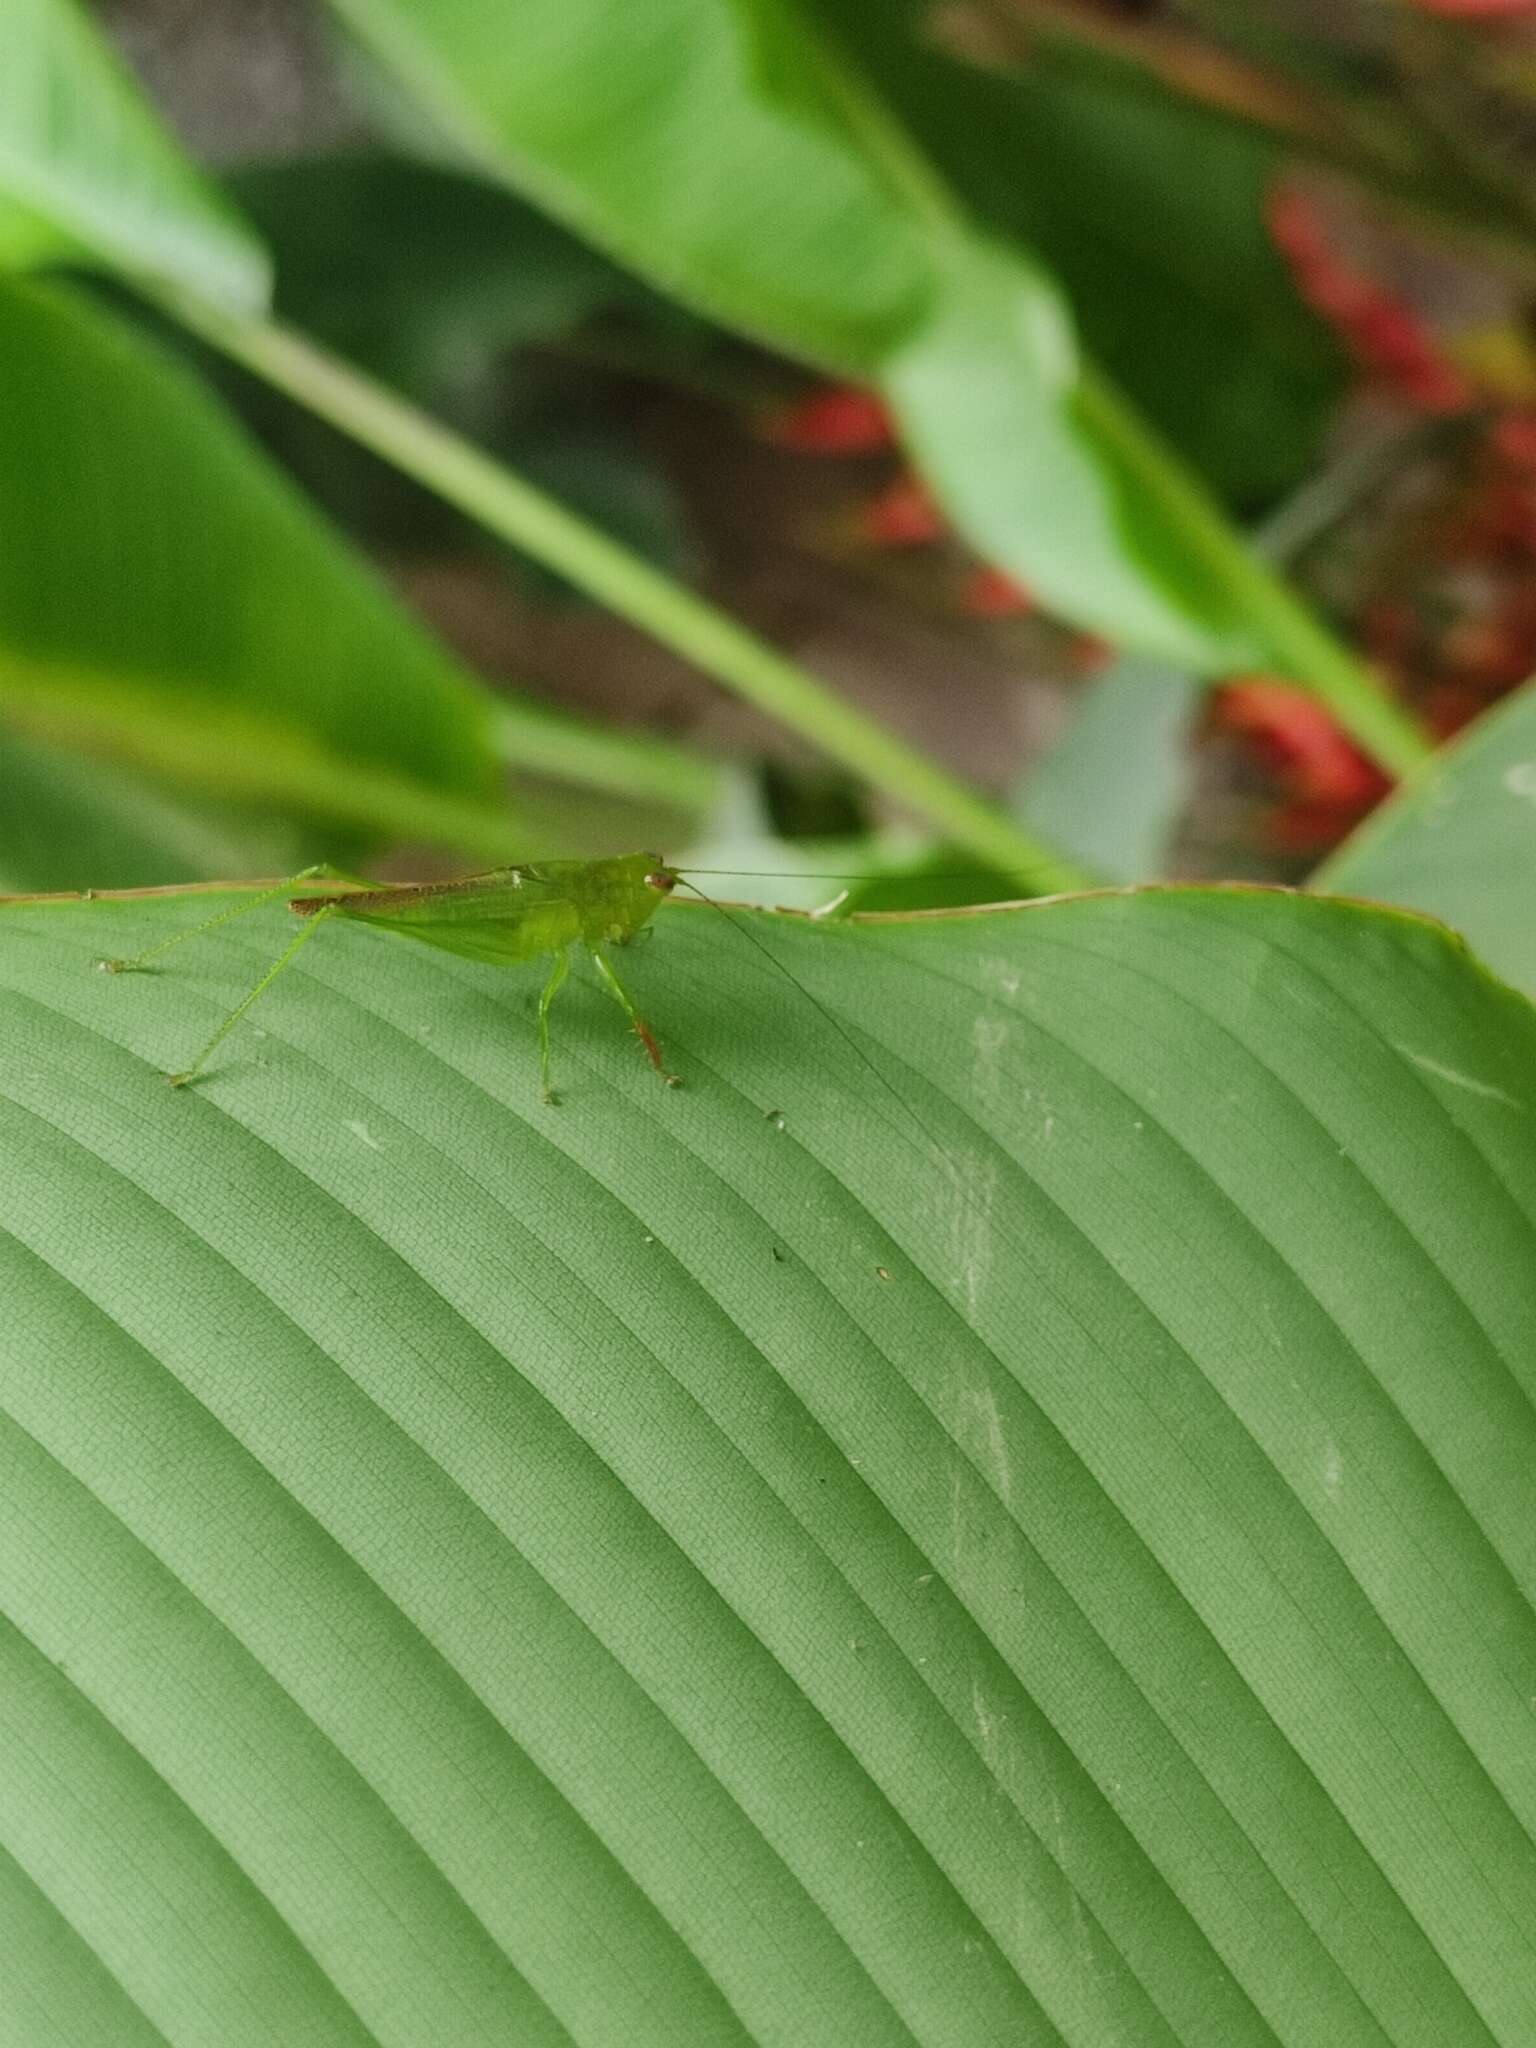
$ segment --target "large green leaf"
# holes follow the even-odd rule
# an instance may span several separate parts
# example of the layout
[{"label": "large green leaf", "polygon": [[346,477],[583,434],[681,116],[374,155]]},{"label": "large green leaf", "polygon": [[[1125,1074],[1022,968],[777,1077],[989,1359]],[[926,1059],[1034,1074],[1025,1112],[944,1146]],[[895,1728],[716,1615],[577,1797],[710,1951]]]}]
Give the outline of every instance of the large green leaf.
[{"label": "large green leaf", "polygon": [[92,957],[150,944],[206,913],[209,898],[15,906],[0,914],[4,1025],[0,1437],[0,2032],[17,2043],[336,2044],[1040,2048],[1524,2048],[1536,2035],[1536,1552],[1533,1548],[1536,1016],[1435,927],[1406,916],[1278,893],[1165,891],[986,914],[842,925],[755,917],[752,930],[827,1006],[819,1014],[711,910],[667,908],[627,970],[686,1085],[660,1089],[609,1001],[579,976],[557,1011],[563,1106],[540,1106],[526,981],[347,928],[324,933],[194,1093],[161,1081],[281,943],[281,913],[259,911],[136,978],[93,975]]},{"label": "large green leaf", "polygon": [[60,259],[97,262],[154,282],[176,284],[232,308],[256,309],[266,298],[267,264],[259,245],[230,208],[180,153],[74,0],[6,0],[0,56],[0,269]]},{"label": "large green leaf", "polygon": [[1052,281],[1028,255],[969,225],[889,107],[803,10],[768,0],[530,0],[510,23],[475,1],[333,0],[333,4],[463,143],[575,229],[709,315],[842,373],[879,382],[957,527],[988,556],[1022,576],[1046,603],[1111,634],[1201,670],[1294,665],[1298,658],[1235,587],[1228,557],[1236,544],[1170,460],[1080,373],[1070,321]]},{"label": "large green leaf", "polygon": [[1501,976],[1536,995],[1536,686],[1527,684],[1436,756],[1384,804],[1325,862],[1313,885],[1432,912],[1462,932]]}]

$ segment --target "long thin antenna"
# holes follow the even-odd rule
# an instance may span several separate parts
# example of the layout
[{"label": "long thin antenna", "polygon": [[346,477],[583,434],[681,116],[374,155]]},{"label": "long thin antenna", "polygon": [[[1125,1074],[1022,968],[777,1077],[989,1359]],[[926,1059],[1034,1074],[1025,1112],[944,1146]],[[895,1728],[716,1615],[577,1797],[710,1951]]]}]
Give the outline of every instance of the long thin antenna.
[{"label": "long thin antenna", "polygon": [[942,1142],[902,1094],[857,1042],[851,1033],[742,920],[679,874],[683,886],[729,921],[817,1012],[892,1099],[936,1153],[953,1180],[953,1165]]},{"label": "long thin antenna", "polygon": [[773,871],[757,871],[740,868],[707,869],[691,867],[671,870],[681,876],[695,875],[788,881],[823,880],[870,883],[918,881],[961,881],[977,879],[1003,881],[1018,879],[999,869],[948,870],[927,872],[919,870],[889,870],[862,874],[845,871],[817,871],[792,868]]}]

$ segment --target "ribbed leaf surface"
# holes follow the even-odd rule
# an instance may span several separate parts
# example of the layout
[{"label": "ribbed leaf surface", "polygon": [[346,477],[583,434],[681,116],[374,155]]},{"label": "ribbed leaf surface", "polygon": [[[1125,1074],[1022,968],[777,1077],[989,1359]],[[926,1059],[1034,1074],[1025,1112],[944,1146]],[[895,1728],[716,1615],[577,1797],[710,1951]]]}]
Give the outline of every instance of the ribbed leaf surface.
[{"label": "ribbed leaf surface", "polygon": [[1536,1545],[1534,1015],[1435,927],[1399,915],[1257,891],[1169,891],[1008,912],[843,924],[751,920],[822,1012],[709,909],[667,908],[626,969],[686,1086],[659,1088],[610,1002],[579,976],[556,1010],[559,1107],[539,1103],[530,1004],[536,984],[349,927],[324,932],[193,1092],[164,1085],[283,938],[281,913],[258,912],[132,978],[89,968],[207,914],[208,898],[7,907],[0,916],[4,1040],[0,1236],[0,2040],[76,2044],[564,2044],[1144,2048],[1520,2048],[1536,2036]]}]

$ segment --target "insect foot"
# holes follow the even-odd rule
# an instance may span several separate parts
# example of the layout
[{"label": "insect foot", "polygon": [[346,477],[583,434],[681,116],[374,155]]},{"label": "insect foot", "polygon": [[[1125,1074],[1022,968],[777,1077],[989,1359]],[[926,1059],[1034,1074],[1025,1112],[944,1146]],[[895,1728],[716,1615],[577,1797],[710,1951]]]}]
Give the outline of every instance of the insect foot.
[{"label": "insect foot", "polygon": [[122,959],[98,958],[93,963],[96,970],[110,975],[128,970],[129,963]]}]

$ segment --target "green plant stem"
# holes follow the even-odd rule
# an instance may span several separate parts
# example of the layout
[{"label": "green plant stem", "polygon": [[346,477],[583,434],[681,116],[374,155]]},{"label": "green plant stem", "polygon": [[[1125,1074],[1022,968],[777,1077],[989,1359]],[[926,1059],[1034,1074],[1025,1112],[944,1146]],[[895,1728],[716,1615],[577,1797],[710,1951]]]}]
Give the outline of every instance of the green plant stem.
[{"label": "green plant stem", "polygon": [[974,792],[838,697],[809,672],[544,493],[343,361],[276,323],[243,319],[179,295],[166,299],[172,314],[219,349],[591,596],[663,643],[869,782],[928,819],[946,837],[1037,894],[1087,887],[1090,878],[1021,831]]},{"label": "green plant stem", "polygon": [[510,769],[635,800],[650,800],[697,814],[706,813],[718,795],[719,777],[715,764],[701,753],[648,735],[614,730],[523,699],[497,707],[493,715],[493,738],[500,756]]},{"label": "green plant stem", "polygon": [[1278,672],[1312,688],[1359,746],[1389,772],[1400,777],[1419,767],[1434,751],[1415,721],[1380,688],[1367,669],[1313,614],[1229,526],[1207,494],[1166,453],[1115,392],[1086,364],[1079,375],[1078,402],[1087,421],[1154,483],[1173,523],[1181,528],[1272,651]]}]

